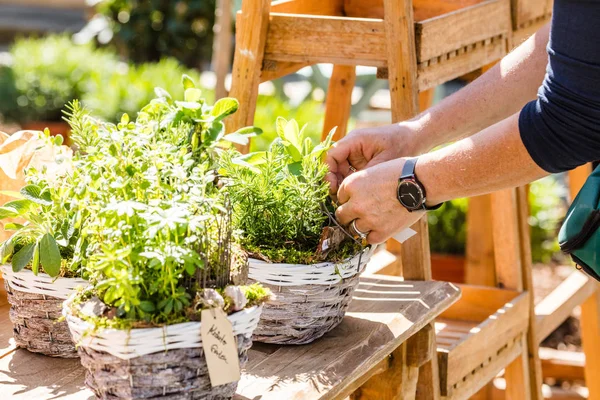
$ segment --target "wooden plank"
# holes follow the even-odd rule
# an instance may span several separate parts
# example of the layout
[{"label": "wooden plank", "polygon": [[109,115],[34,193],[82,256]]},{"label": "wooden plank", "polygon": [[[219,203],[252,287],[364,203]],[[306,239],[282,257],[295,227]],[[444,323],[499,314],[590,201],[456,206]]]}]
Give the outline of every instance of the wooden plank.
[{"label": "wooden plank", "polygon": [[[414,20],[420,21],[450,13],[457,10],[478,4],[486,0],[413,0]],[[344,9],[345,15],[352,17],[373,18],[384,18],[384,13],[383,0],[345,0]]]},{"label": "wooden plank", "polygon": [[84,387],[84,370],[81,366],[79,359],[70,359],[50,358],[42,355],[31,353],[23,349],[19,349],[0,359],[0,398],[17,400],[50,399],[58,398],[70,400],[87,400],[95,397],[93,393]]},{"label": "wooden plank", "polygon": [[355,392],[350,395],[350,400],[377,400],[381,399],[394,400],[414,399],[417,389],[418,375],[419,367],[410,366],[407,361],[407,353],[408,345],[404,343],[390,355],[387,368],[384,372],[373,376],[370,380],[358,388]]},{"label": "wooden plank", "polygon": [[281,62],[270,60],[264,60],[263,65],[260,76],[260,83],[264,82],[277,79],[282,77],[296,72],[302,68],[311,65],[307,63],[285,62]]},{"label": "wooden plank", "polygon": [[318,15],[341,16],[343,15],[343,0],[282,0],[273,2],[271,8],[272,12],[281,13]]},{"label": "wooden plank", "polygon": [[453,58],[447,59],[433,60],[427,63],[420,63],[418,70],[418,82],[419,90],[426,90],[475,70],[483,66],[501,59],[506,53],[506,38],[494,38],[486,46],[482,41],[466,47],[468,49],[460,49]]},{"label": "wooden plank", "polygon": [[[320,399],[341,398],[350,395],[350,391],[368,380],[368,373],[376,367],[378,372],[380,363],[411,336],[432,321],[431,315],[437,315],[458,298],[459,290],[451,284],[439,282],[412,282],[393,277],[374,276],[362,278],[354,294],[354,299],[344,320],[337,328],[309,346],[276,346],[276,350],[266,356],[263,352],[261,362],[247,369],[240,382],[236,399],[252,399],[258,396],[263,400],[278,399]],[[254,356],[251,349],[250,360]]]},{"label": "wooden plank", "polygon": [[[225,120],[227,131],[232,132],[242,127],[247,126],[253,123],[260,80],[260,72],[263,60],[271,4],[270,0],[244,0],[242,4],[242,10],[237,16],[236,46],[232,74],[232,83],[230,96],[237,98],[240,104],[238,111]],[[244,152],[248,151],[249,145],[239,149]]]},{"label": "wooden plank", "polygon": [[491,226],[492,217],[491,200],[491,195],[475,196],[468,199],[467,224],[466,256],[465,277],[465,283],[474,285],[489,286],[495,286],[496,282],[493,236]]},{"label": "wooden plank", "polygon": [[569,192],[571,201],[573,201],[584,184],[588,177],[592,171],[592,167],[590,163],[589,163],[574,169],[568,172],[569,184]]},{"label": "wooden plank", "polygon": [[0,308],[0,359],[11,353],[16,349],[16,345],[13,338],[13,331],[12,324],[9,318],[9,312],[10,306],[5,303]]},{"label": "wooden plank", "polygon": [[513,31],[512,38],[512,47],[519,46],[521,44],[540,29],[545,25],[550,22],[550,15],[549,17],[537,20],[533,23],[526,26]]},{"label": "wooden plank", "polygon": [[579,352],[559,350],[548,348],[540,348],[539,355],[544,377],[548,378],[548,377],[560,380],[584,380],[585,354]]},{"label": "wooden plank", "polygon": [[505,290],[492,287],[485,287],[469,285],[457,285],[461,291],[461,299],[441,314],[439,318],[444,318],[452,320],[481,322],[487,319],[489,316],[509,303],[519,295],[519,291]]},{"label": "wooden plank", "polygon": [[215,13],[215,22],[213,29],[215,35],[213,43],[213,47],[212,68],[216,75],[215,96],[217,100],[227,96],[227,92],[225,86],[225,80],[230,67],[231,48],[233,36],[232,17],[232,0],[218,0]]},{"label": "wooden plank", "polygon": [[519,291],[523,291],[522,261],[520,251],[520,229],[518,223],[518,213],[516,200],[516,193],[513,188],[491,193],[492,219],[492,227],[494,242],[494,251],[497,281],[499,286]]},{"label": "wooden plank", "polygon": [[588,387],[590,400],[596,400],[600,399],[600,357],[597,356],[600,354],[600,293],[597,289],[581,306],[581,333],[583,350],[586,356],[586,361],[584,370],[586,386]]},{"label": "wooden plank", "polygon": [[511,30],[509,15],[510,15],[510,7],[509,0],[490,0],[470,7],[464,8],[436,17],[422,21],[416,23],[417,57],[418,62],[429,60],[471,44],[501,35],[507,36]]},{"label": "wooden plank", "polygon": [[265,51],[265,60],[281,61],[314,64],[319,63],[329,63],[347,65],[384,66],[386,62],[386,48],[384,26],[383,20],[349,18],[322,16],[294,15],[275,13],[271,13],[271,17]]},{"label": "wooden plank", "polygon": [[371,259],[367,265],[363,274],[368,275],[377,274],[395,276],[401,276],[401,269],[398,268],[399,264],[397,261],[397,256],[385,249],[381,249],[376,252],[371,258]]},{"label": "wooden plank", "polygon": [[581,304],[593,294],[597,290],[596,282],[583,273],[574,270],[568,277],[547,296],[535,306],[537,338],[537,342],[540,343],[571,315],[574,308]]},{"label": "wooden plank", "polygon": [[324,124],[321,139],[324,140],[332,129],[337,127],[333,140],[338,141],[346,135],[348,119],[349,121],[352,105],[352,93],[356,79],[356,66],[334,65],[327,93]]},{"label": "wooden plank", "polygon": [[532,21],[548,15],[552,13],[553,0],[512,0],[512,16],[514,29],[531,24]]},{"label": "wooden plank", "polygon": [[[529,193],[528,186],[521,186],[516,189],[516,199],[520,244],[520,249],[523,283],[523,289],[530,293],[534,293],[534,287],[532,273],[532,265],[531,242],[530,227],[528,221],[530,213],[529,206]],[[537,340],[537,329],[535,309],[534,296],[532,295],[529,300],[529,327],[524,338],[526,342],[523,346],[525,350],[526,362],[528,364],[529,376],[529,383],[530,395],[532,400],[543,400],[542,387],[543,382],[541,364],[539,358],[539,344]],[[512,372],[511,367],[507,371]]]},{"label": "wooden plank", "polygon": [[[487,382],[491,382],[498,374],[506,364],[507,365],[517,358],[524,350],[522,346],[522,342],[518,336],[512,341],[508,343],[506,347],[500,350],[495,356],[490,359],[483,360],[482,364],[471,374],[464,379],[453,384],[449,392],[447,397],[441,397],[444,399],[466,399],[473,395],[484,386]],[[510,396],[505,399],[514,400]]]},{"label": "wooden plank", "polygon": [[447,383],[451,385],[460,381],[474,370],[485,360],[493,356],[508,343],[527,330],[528,320],[528,310],[529,293],[523,293],[490,316],[469,333],[466,338],[448,350],[442,349],[440,353],[448,355],[445,360],[447,373]]}]

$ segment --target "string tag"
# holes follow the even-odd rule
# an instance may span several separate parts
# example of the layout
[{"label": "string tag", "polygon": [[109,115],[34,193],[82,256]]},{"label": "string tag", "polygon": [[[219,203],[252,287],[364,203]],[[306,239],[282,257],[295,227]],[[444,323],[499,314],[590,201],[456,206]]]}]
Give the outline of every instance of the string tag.
[{"label": "string tag", "polygon": [[216,386],[239,381],[241,377],[239,359],[236,340],[233,334],[233,328],[224,311],[219,308],[201,310],[201,333],[202,343],[207,364],[211,385]]}]

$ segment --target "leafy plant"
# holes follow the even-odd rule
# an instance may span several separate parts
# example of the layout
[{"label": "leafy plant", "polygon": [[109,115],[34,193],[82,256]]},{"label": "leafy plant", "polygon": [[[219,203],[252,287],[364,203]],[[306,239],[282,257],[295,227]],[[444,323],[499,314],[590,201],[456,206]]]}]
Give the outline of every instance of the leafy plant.
[{"label": "leafy plant", "polygon": [[[184,89],[180,82],[181,76],[185,74],[189,76],[195,81],[199,81],[199,75],[196,71],[187,69],[174,59],[168,58],[156,63],[147,63],[139,65],[122,65],[108,78],[97,75],[91,79],[86,92],[81,99],[83,104],[96,116],[116,124],[124,113],[134,116],[155,97],[154,88],[158,86],[166,90],[174,98],[184,98]],[[207,92],[203,90],[205,97],[213,97],[206,96]]]},{"label": "leafy plant", "polygon": [[306,263],[317,261],[316,252],[324,229],[330,219],[324,209],[328,196],[329,186],[324,180],[327,169],[321,157],[331,147],[333,130],[323,143],[313,147],[312,140],[304,135],[305,128],[300,129],[298,123],[294,120],[288,121],[280,117],[276,124],[277,138],[266,151],[251,153],[243,156],[236,152],[223,153],[220,172],[228,178],[227,191],[234,206],[234,225],[243,232],[241,243],[245,249],[275,262]]},{"label": "leafy plant", "polygon": [[[28,267],[37,275],[41,270],[52,277],[80,275],[79,265],[71,263],[78,240],[83,216],[77,212],[73,200],[73,188],[67,183],[68,179],[66,174],[49,174],[46,170],[38,171],[32,168],[27,171],[27,185],[22,188],[18,194],[12,194],[16,199],[5,204],[0,208],[0,219],[11,218],[24,223],[10,222],[5,225],[5,229],[16,231],[1,246],[0,263],[11,262],[13,271],[18,272]],[[63,136],[51,137],[47,129],[41,136],[48,146],[61,146]],[[58,148],[57,164],[69,162]]]},{"label": "leafy plant", "polygon": [[465,254],[466,240],[466,216],[468,205],[468,199],[463,198],[446,202],[442,207],[437,210],[428,212],[429,234],[431,251],[437,253],[458,255]]},{"label": "leafy plant", "polygon": [[277,96],[259,95],[257,102],[257,109],[261,111],[255,114],[254,125],[264,128],[264,133],[251,142],[251,151],[262,151],[268,149],[271,143],[278,137],[275,126],[272,122],[273,116],[280,116],[287,119],[295,119],[299,125],[304,127],[304,137],[310,138],[315,146],[320,142],[324,116],[323,103],[312,100],[307,100],[298,105],[292,105],[289,101]]},{"label": "leafy plant", "polygon": [[[169,323],[191,319],[204,306],[214,306],[214,301],[225,308],[212,288],[221,289],[226,287],[242,265],[232,250],[232,234],[230,207],[227,199],[217,187],[216,160],[220,152],[234,143],[247,143],[249,137],[261,132],[252,126],[226,135],[222,120],[238,109],[237,99],[223,98],[210,107],[204,100],[190,77],[183,76],[184,101],[175,100],[164,89],[156,88],[157,98],[141,109],[134,123],[125,113],[118,125],[102,122],[94,118],[76,102],[71,106],[70,117],[72,138],[81,151],[73,166],[81,174],[75,197],[79,211],[88,216],[81,233],[87,244],[80,252],[80,261],[94,285],[92,293],[107,307],[105,323],[121,326],[139,321],[154,323]],[[255,290],[253,296],[260,299],[260,293]]]},{"label": "leafy plant", "polygon": [[98,8],[99,12],[108,18],[110,25],[114,32],[114,42],[121,52],[136,63],[151,61],[157,61],[165,57],[172,57],[190,67],[199,67],[201,63],[209,61],[212,53],[213,29],[215,14],[215,0],[180,0],[176,1],[158,0],[109,0],[99,3]]},{"label": "leafy plant", "polygon": [[23,124],[30,121],[60,121],[61,111],[66,103],[83,95],[91,78],[101,81],[108,79],[117,64],[116,56],[108,51],[96,49],[91,45],[75,45],[67,35],[53,35],[43,38],[18,39],[10,49],[11,65],[0,68],[0,92],[4,95],[0,96],[0,113],[7,120]]}]

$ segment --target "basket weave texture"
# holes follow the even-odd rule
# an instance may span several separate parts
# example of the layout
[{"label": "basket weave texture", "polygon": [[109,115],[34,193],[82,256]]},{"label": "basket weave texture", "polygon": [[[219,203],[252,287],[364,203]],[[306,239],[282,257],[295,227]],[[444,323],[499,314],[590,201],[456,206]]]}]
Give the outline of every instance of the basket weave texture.
[{"label": "basket weave texture", "polygon": [[341,322],[350,303],[355,289],[359,282],[359,276],[376,248],[372,247],[341,263],[322,263],[310,265],[302,265],[269,263],[255,259],[249,259],[249,281],[256,281],[269,288],[275,294],[270,301],[266,303],[257,328],[254,333],[253,340],[265,343],[282,344],[306,344],[314,341],[336,327]]},{"label": "basket weave texture", "polygon": [[[78,349],[82,364],[86,369],[86,383],[99,399],[124,400],[161,398],[174,400],[201,399],[219,400],[232,398],[237,388],[237,382],[219,386],[211,387],[200,334],[200,322],[181,323],[159,328],[132,329],[128,331],[113,329],[102,329],[95,331],[91,325],[69,313],[69,302],[67,301],[63,310],[74,338],[79,345]],[[246,364],[248,350],[252,344],[252,333],[258,322],[263,307],[253,307],[228,316],[236,338],[241,368]]]},{"label": "basket weave texture", "polygon": [[84,280],[72,278],[58,278],[54,284],[52,278],[45,274],[41,273],[36,276],[30,270],[24,270],[17,273],[13,272],[11,266],[0,266],[3,274],[8,300],[11,306],[9,314],[13,327],[13,335],[17,345],[30,351],[54,357],[74,358],[78,356],[66,321],[57,322],[61,315],[63,301],[73,291],[75,287],[88,284]]}]

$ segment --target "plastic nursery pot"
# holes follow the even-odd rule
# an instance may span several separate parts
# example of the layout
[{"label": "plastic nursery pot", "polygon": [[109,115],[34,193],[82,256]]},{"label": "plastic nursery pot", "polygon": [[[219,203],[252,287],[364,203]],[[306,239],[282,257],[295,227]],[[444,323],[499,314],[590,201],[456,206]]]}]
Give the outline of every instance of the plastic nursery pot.
[{"label": "plastic nursery pot", "polygon": [[[228,399],[233,397],[237,388],[237,382],[212,387],[210,381],[200,333],[201,322],[188,322],[153,328],[137,328],[126,330],[107,328],[100,328],[73,315],[70,299],[65,302],[63,311],[74,339],[77,344],[81,362],[86,370],[86,385],[101,399],[142,399],[159,397],[178,398],[187,398],[191,392],[196,399]],[[240,367],[243,367],[247,360],[247,353],[252,344],[252,334],[257,325],[263,306],[256,306],[228,315],[236,338]]]},{"label": "plastic nursery pot", "polygon": [[0,269],[2,273],[10,307],[10,319],[13,325],[13,335],[17,345],[30,351],[54,357],[71,358],[78,357],[77,352],[66,321],[57,321],[61,316],[62,304],[77,288],[88,284],[85,280],[77,278],[61,278],[55,279],[44,273],[40,273],[36,276],[29,270],[23,270],[15,274],[10,265],[1,265]]},{"label": "plastic nursery pot", "polygon": [[269,263],[254,258],[249,258],[249,280],[259,282],[273,292],[273,298],[266,303],[254,336],[255,341],[278,344],[308,344],[321,337],[334,328],[341,322],[351,301],[354,290],[359,282],[359,278],[376,247],[370,247],[341,263],[325,262],[309,265],[297,264]]}]

